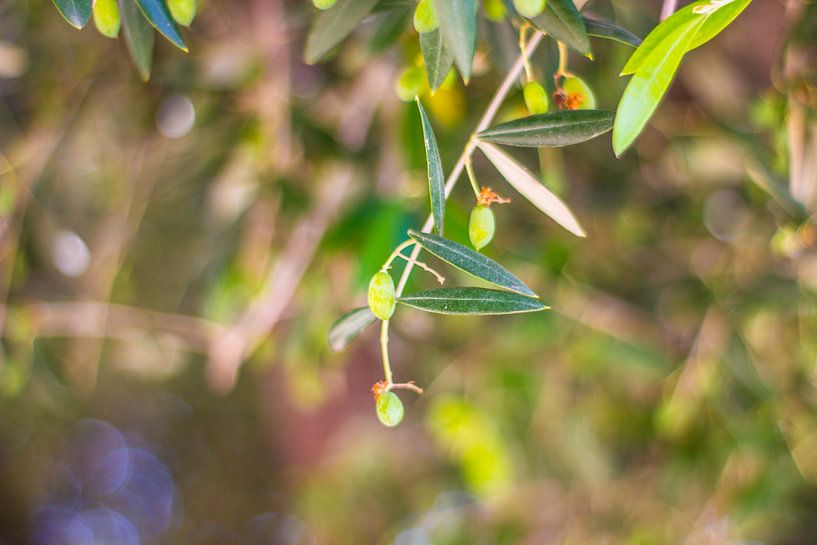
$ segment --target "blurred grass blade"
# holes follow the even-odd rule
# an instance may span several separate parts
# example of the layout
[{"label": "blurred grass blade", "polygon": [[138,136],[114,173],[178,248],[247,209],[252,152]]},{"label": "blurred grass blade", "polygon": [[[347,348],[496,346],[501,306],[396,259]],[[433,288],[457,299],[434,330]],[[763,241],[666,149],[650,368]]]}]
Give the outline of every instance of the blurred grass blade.
[{"label": "blurred grass blade", "polygon": [[329,52],[349,35],[355,28],[372,10],[377,3],[377,0],[338,0],[336,4],[331,8],[316,14],[308,35],[305,51],[305,63],[310,64],[315,64],[325,57]]},{"label": "blurred grass blade", "polygon": [[583,18],[571,0],[549,0],[546,5],[545,10],[531,21],[538,29],[550,35],[555,39],[564,43],[585,55],[589,55],[591,51],[590,44]]},{"label": "blurred grass blade", "polygon": [[417,102],[422,124],[424,136],[424,143],[426,154],[430,204],[436,230],[441,237],[444,233],[445,197],[445,180],[435,136],[428,117],[418,97]]},{"label": "blurred grass blade", "polygon": [[607,39],[618,42],[622,44],[637,47],[642,43],[641,39],[627,30],[611,22],[584,17],[584,22],[587,34],[591,36]]},{"label": "blurred grass blade", "polygon": [[334,352],[339,352],[343,350],[369,326],[374,322],[376,318],[368,306],[356,309],[349,312],[338,318],[330,328],[328,335],[328,342],[330,349]]},{"label": "blurred grass blade", "polygon": [[414,293],[400,298],[398,302],[408,306],[429,312],[444,314],[465,314],[478,315],[509,314],[542,311],[549,308],[539,300],[524,296],[516,293],[476,287],[457,287],[455,288],[439,288]]},{"label": "blurred grass blade", "polygon": [[440,259],[447,262],[465,272],[493,284],[530,297],[538,297],[535,293],[518,278],[494,260],[467,247],[439,236],[409,230],[408,235],[426,250]]},{"label": "blurred grass blade", "polygon": [[466,83],[470,80],[472,62],[476,45],[476,33],[477,13],[475,0],[434,0],[441,33],[446,44],[452,54],[463,79]]},{"label": "blurred grass blade", "polygon": [[142,79],[146,82],[150,77],[154,45],[154,34],[153,29],[133,0],[120,0],[120,5],[125,39],[130,55]]},{"label": "blurred grass blade", "polygon": [[629,147],[641,132],[659,104],[670,84],[692,39],[707,17],[696,14],[679,27],[650,53],[639,68],[626,87],[616,113],[613,131],[613,146],[615,154],[619,157]]},{"label": "blurred grass blade", "polygon": [[173,18],[163,0],[135,0],[145,17],[159,32],[180,49],[186,52],[188,51],[187,47]]},{"label": "blurred grass blade", "polygon": [[555,112],[525,117],[491,127],[477,134],[481,141],[521,147],[561,147],[581,143],[605,133],[613,127],[614,112],[606,110],[565,110]]},{"label": "blurred grass blade", "polygon": [[440,30],[438,29],[427,33],[421,33],[419,39],[421,51],[424,59],[425,68],[430,88],[434,91],[440,87],[453,65],[453,57],[445,44]]},{"label": "blurred grass blade", "polygon": [[66,20],[70,25],[78,29],[82,29],[87,23],[91,16],[92,8],[92,0],[53,0],[53,1],[59,12]]},{"label": "blurred grass blade", "polygon": [[542,185],[534,176],[507,154],[492,144],[485,142],[478,142],[478,146],[495,167],[514,188],[535,206],[563,227],[576,236],[585,237],[585,232],[571,211],[561,200]]}]

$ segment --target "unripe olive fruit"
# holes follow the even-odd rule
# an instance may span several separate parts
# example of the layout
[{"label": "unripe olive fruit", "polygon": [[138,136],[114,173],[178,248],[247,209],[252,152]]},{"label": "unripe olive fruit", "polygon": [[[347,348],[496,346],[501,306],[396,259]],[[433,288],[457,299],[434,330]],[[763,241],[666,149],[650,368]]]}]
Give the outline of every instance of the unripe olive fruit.
[{"label": "unripe olive fruit", "polygon": [[433,4],[433,0],[420,0],[414,13],[414,26],[417,32],[422,33],[432,32],[438,28],[438,22],[435,9]]},{"label": "unripe olive fruit", "polygon": [[100,34],[109,38],[116,38],[119,34],[121,23],[121,18],[119,8],[116,0],[95,0],[93,6],[93,16],[95,25]]},{"label": "unripe olive fruit", "polygon": [[402,402],[395,393],[388,391],[377,396],[376,401],[376,409],[378,418],[382,424],[388,427],[393,427],[397,425],[402,421],[404,414],[404,408]]},{"label": "unripe olive fruit", "polygon": [[524,101],[528,109],[531,114],[543,114],[548,112],[549,108],[549,101],[547,93],[542,85],[535,81],[529,81],[523,88]]},{"label": "unripe olive fruit", "polygon": [[196,0],[167,0],[167,5],[174,20],[179,24],[183,26],[189,26],[195,18],[197,9]]},{"label": "unripe olive fruit", "polygon": [[596,105],[596,99],[590,87],[579,77],[572,76],[565,79],[562,84],[562,88],[567,96],[566,100],[569,109],[594,109]]},{"label": "unripe olive fruit", "polygon": [[380,271],[373,276],[369,284],[368,291],[368,305],[375,316],[382,320],[386,320],[390,319],[395,309],[395,288],[394,283],[390,275],[384,271]]},{"label": "unripe olive fruit", "polygon": [[546,5],[546,0],[514,0],[513,2],[515,10],[522,16],[528,18],[534,18],[542,13]]},{"label": "unripe olive fruit", "polygon": [[324,10],[329,9],[335,5],[336,0],[312,0],[313,5],[320,10]]},{"label": "unripe olive fruit", "polygon": [[479,250],[491,242],[495,232],[495,218],[494,213],[488,206],[482,205],[478,205],[471,212],[469,224],[469,237],[474,248]]},{"label": "unripe olive fruit", "polygon": [[506,7],[503,0],[484,0],[483,3],[484,13],[488,19],[496,22],[500,22],[504,20],[507,12]]},{"label": "unripe olive fruit", "polygon": [[409,102],[414,100],[415,96],[420,95],[422,91],[425,77],[422,69],[417,67],[408,67],[400,75],[395,85],[395,90],[398,96],[402,101]]}]

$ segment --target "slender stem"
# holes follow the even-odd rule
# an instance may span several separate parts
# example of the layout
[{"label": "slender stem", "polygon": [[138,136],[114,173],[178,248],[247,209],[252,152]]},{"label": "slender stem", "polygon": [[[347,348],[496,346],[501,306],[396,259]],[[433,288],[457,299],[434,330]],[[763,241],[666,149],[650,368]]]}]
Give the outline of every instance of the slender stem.
[{"label": "slender stem", "polygon": [[[445,283],[445,277],[435,270],[426,264],[418,260],[414,260],[414,265],[418,266],[427,272],[433,275],[441,285]],[[408,257],[401,253],[396,256],[403,259],[408,262],[412,260]]]},{"label": "slender stem", "polygon": [[465,163],[466,172],[472,188],[477,199],[479,202],[480,195],[480,191],[473,168],[471,157],[469,156]]},{"label": "slender stem", "polygon": [[[476,140],[475,135],[489,126],[508,93],[521,72],[527,59],[535,50],[543,38],[543,34],[537,32],[528,43],[525,53],[521,55],[509,72],[495,94],[477,125],[473,135],[466,144],[464,149],[447,180],[445,188],[445,197],[448,198],[462,173],[467,161],[473,153],[476,147]],[[400,278],[396,291],[397,298],[402,294],[420,251],[421,247],[417,244],[412,251],[411,256]],[[433,226],[433,218],[430,214],[421,230],[426,233],[430,232]]]},{"label": "slender stem", "polygon": [[529,29],[530,25],[526,22],[520,26],[519,33],[519,46],[521,57],[523,61],[524,70],[526,75],[526,81],[533,81],[534,77],[533,78],[532,68],[529,59],[529,57],[526,53],[527,48],[526,41],[527,30]]},{"label": "slender stem", "polygon": [[563,76],[567,77],[571,75],[568,69],[569,51],[567,45],[562,42],[558,42],[559,63],[557,71],[554,77],[557,78]]},{"label": "slender stem", "polygon": [[389,328],[389,320],[383,320],[381,323],[381,330],[380,341],[384,374],[385,380],[387,387],[391,386],[393,383],[393,373],[390,365],[388,345],[389,341],[389,336],[388,332]]},{"label": "slender stem", "polygon": [[393,261],[398,257],[404,257],[401,253],[402,250],[416,243],[413,239],[409,239],[398,245],[381,268],[381,271],[385,271],[389,269]]}]

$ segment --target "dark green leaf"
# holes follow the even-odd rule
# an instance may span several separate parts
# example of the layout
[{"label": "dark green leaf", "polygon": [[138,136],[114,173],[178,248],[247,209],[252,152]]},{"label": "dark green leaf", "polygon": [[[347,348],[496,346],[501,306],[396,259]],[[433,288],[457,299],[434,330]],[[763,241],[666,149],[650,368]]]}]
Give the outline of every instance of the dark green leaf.
[{"label": "dark green leaf", "polygon": [[186,52],[187,48],[176,24],[163,0],[136,0],[145,17],[159,32],[180,49]]},{"label": "dark green leaf", "polygon": [[305,63],[310,64],[316,64],[353,31],[358,24],[369,14],[377,3],[377,0],[338,0],[336,4],[331,8],[316,14],[308,35],[305,51]]},{"label": "dark green leaf", "polygon": [[432,91],[438,89],[445,79],[453,64],[453,57],[445,44],[440,29],[433,30],[435,31],[420,34],[419,40],[424,62],[429,85]]},{"label": "dark green leaf", "polygon": [[549,0],[543,13],[530,21],[539,29],[550,35],[555,39],[564,43],[585,55],[589,55],[591,51],[589,40],[582,17],[571,0]]},{"label": "dark green leaf", "polygon": [[642,42],[640,38],[627,30],[620,27],[613,23],[607,21],[597,20],[586,17],[584,17],[585,27],[588,35],[608,39],[627,45],[634,47],[638,47]]},{"label": "dark green leaf", "polygon": [[476,45],[476,0],[434,0],[441,33],[446,44],[452,53],[458,68],[465,82],[470,81],[471,67]]},{"label": "dark green leaf", "polygon": [[52,0],[60,13],[66,20],[69,24],[78,29],[84,28],[90,18],[92,10],[92,0]]},{"label": "dark green leaf", "polygon": [[330,349],[335,352],[340,352],[359,335],[371,324],[375,321],[376,318],[368,306],[350,311],[339,318],[330,328],[328,335],[328,341]]},{"label": "dark green leaf", "polygon": [[436,230],[441,237],[444,233],[445,197],[445,181],[438,149],[435,136],[428,117],[418,97],[417,102],[424,134],[424,143],[426,154],[430,204]]},{"label": "dark green leaf", "polygon": [[491,127],[479,133],[478,138],[483,141],[522,147],[559,147],[576,144],[592,139],[610,130],[613,124],[614,112],[606,110],[566,110],[525,117]]},{"label": "dark green leaf", "polygon": [[119,0],[122,16],[122,24],[124,31],[125,41],[134,64],[143,80],[147,81],[150,77],[154,45],[154,31],[133,0]]},{"label": "dark green leaf", "polygon": [[531,297],[538,296],[518,278],[506,269],[493,260],[465,246],[442,237],[410,230],[408,235],[430,253],[469,274],[493,284]]},{"label": "dark green leaf", "polygon": [[399,303],[429,312],[444,314],[469,314],[473,315],[510,314],[540,311],[549,308],[539,300],[524,296],[516,293],[475,287],[459,287],[455,288],[440,288],[413,293],[398,299]]}]

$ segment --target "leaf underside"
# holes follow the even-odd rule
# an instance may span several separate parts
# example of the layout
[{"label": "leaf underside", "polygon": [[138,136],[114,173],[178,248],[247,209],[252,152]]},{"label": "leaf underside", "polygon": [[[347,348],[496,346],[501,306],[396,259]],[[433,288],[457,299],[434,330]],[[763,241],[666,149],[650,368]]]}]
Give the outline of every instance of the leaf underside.
[{"label": "leaf underside", "polygon": [[436,12],[439,23],[439,29],[445,42],[451,53],[463,79],[466,83],[470,80],[472,62],[476,45],[476,27],[477,19],[476,4],[475,0],[434,0]]},{"label": "leaf underside", "polygon": [[456,287],[454,288],[440,288],[413,293],[398,299],[399,303],[424,311],[442,314],[467,315],[483,315],[512,314],[541,311],[549,308],[541,301],[512,292],[474,287]]},{"label": "leaf underside", "polygon": [[366,329],[370,325],[377,319],[368,306],[353,310],[343,315],[334,322],[328,333],[328,343],[331,350],[335,352],[340,352]]}]

